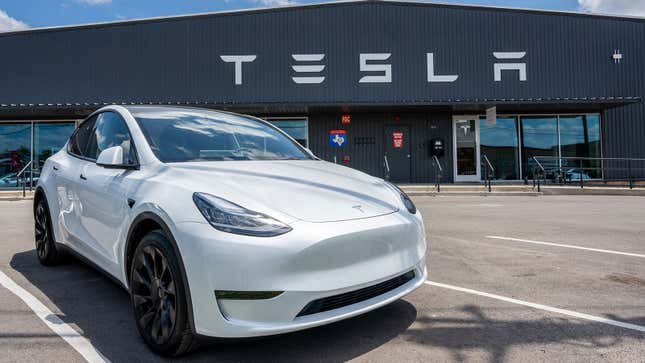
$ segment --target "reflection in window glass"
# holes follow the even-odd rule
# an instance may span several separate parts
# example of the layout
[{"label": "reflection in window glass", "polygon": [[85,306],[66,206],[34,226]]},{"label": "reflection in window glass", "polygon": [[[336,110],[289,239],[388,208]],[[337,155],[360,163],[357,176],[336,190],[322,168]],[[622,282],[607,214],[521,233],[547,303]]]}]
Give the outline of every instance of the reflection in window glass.
[{"label": "reflection in window glass", "polygon": [[94,126],[97,119],[97,115],[95,115],[85,120],[80,124],[70,140],[68,146],[68,151],[73,154],[79,156],[87,157],[90,143],[90,139],[93,134]]},{"label": "reflection in window glass", "polygon": [[267,119],[268,122],[279,128],[297,141],[304,147],[308,147],[308,127],[306,119]]},{"label": "reflection in window glass", "polygon": [[[570,157],[600,158],[600,128],[598,115],[560,116],[560,131],[561,155],[563,158]],[[600,161],[581,160],[574,160],[562,159],[562,166],[565,177],[569,179],[580,179],[601,178]]]},{"label": "reflection in window glass", "polygon": [[[515,180],[520,179],[519,174],[519,154],[517,124],[515,117],[498,117],[494,123],[489,123],[486,118],[480,118],[480,146],[481,154],[487,156],[495,170],[494,178],[500,180]],[[481,177],[484,178],[483,172]]]},{"label": "reflection in window glass", "polygon": [[34,126],[34,169],[41,169],[46,159],[60,150],[65,144],[75,129],[75,125],[72,121],[68,123],[36,123]]},{"label": "reflection in window glass", "polygon": [[17,187],[18,183],[16,177],[23,167],[27,165],[31,159],[30,151],[31,147],[31,123],[13,123],[11,124],[0,124],[0,188]]},{"label": "reflection in window glass", "polygon": [[132,107],[130,110],[138,123],[152,150],[161,162],[215,161],[234,160],[310,160],[311,158],[299,145],[271,126],[263,122],[245,116],[204,110],[148,108],[144,107],[140,108]]},{"label": "reflection in window glass", "polygon": [[538,116],[522,116],[521,121],[522,145],[522,152],[524,175],[532,178],[534,169],[536,166],[532,159],[535,156],[546,156],[557,157],[550,162],[546,163],[542,163],[545,168],[552,168],[558,165],[557,159],[558,155],[558,122],[556,117]]},{"label": "reflection in window glass", "polygon": [[93,159],[97,159],[101,152],[108,148],[116,146],[121,146],[123,150],[123,160],[120,162],[125,165],[132,165],[136,163],[136,159],[129,131],[125,122],[116,112],[104,112],[99,114],[93,134],[90,138],[90,146],[88,150],[87,156]]},{"label": "reflection in window glass", "polygon": [[[585,116],[586,124],[586,130],[587,130],[589,146],[588,147],[589,153],[589,157],[600,158],[602,157],[601,153],[600,118],[600,114],[591,114]],[[602,178],[602,170],[601,168],[602,164],[598,161],[594,161],[593,163],[588,166],[593,168],[590,175],[594,178]]]}]

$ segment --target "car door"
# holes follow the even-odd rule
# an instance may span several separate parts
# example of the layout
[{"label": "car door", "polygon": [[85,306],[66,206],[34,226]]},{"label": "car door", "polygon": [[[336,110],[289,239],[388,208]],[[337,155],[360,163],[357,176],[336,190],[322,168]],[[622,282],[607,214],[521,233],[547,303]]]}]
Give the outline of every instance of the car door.
[{"label": "car door", "polygon": [[[138,171],[125,168],[107,168],[92,162],[83,165],[80,171],[78,187],[79,199],[83,205],[80,209],[80,223],[87,234],[89,242],[92,246],[94,256],[104,269],[115,274],[119,273],[117,261],[117,242],[127,231],[126,221],[129,213],[128,194],[131,187],[132,174]],[[112,146],[121,146],[124,151],[123,165],[137,165],[136,153],[130,133],[125,122],[117,112],[103,112],[98,116],[88,150],[88,157],[96,160],[102,151]]]},{"label": "car door", "polygon": [[94,129],[96,117],[92,116],[80,124],[70,139],[67,148],[67,152],[62,158],[52,158],[53,170],[55,177],[56,192],[58,196],[59,208],[58,223],[63,232],[62,238],[62,242],[70,245],[76,250],[84,250],[86,247],[84,242],[87,238],[87,233],[84,232],[80,223],[80,205],[78,197],[78,184],[80,180],[79,176],[81,168],[88,163],[86,153],[89,141]]}]

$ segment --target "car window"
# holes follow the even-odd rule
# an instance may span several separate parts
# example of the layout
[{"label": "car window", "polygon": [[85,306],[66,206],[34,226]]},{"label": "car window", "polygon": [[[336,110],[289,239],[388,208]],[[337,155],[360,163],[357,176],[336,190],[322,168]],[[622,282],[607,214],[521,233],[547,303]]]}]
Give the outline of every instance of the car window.
[{"label": "car window", "polygon": [[132,144],[132,139],[126,124],[119,114],[113,112],[104,112],[98,115],[94,129],[90,139],[87,155],[91,159],[96,160],[102,151],[110,147],[119,146],[123,147],[123,159],[122,164],[127,165],[136,164],[136,158],[134,154],[134,148]]},{"label": "car window", "polygon": [[189,109],[160,110],[156,109],[136,109],[131,111],[154,153],[161,162],[215,161],[234,160],[310,160],[311,156],[296,142],[290,139],[273,126],[260,120],[240,115]]},{"label": "car window", "polygon": [[88,144],[94,128],[97,117],[96,115],[84,121],[73,134],[70,140],[68,147],[69,152],[76,155],[81,156],[87,157]]}]

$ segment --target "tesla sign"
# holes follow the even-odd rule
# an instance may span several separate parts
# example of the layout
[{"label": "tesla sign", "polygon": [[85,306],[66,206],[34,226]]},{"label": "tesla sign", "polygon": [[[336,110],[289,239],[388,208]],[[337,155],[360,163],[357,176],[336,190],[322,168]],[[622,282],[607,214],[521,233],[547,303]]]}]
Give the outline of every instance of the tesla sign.
[{"label": "tesla sign", "polygon": [[[291,80],[294,84],[307,85],[316,85],[324,83],[326,79],[325,70],[327,66],[325,62],[326,54],[322,53],[314,54],[291,54],[291,68],[293,72]],[[391,53],[359,53],[358,58],[358,66],[361,76],[356,82],[363,84],[385,84],[392,83],[393,79],[392,64],[388,62],[392,55]],[[502,82],[502,72],[514,72],[521,83],[527,81],[527,65],[524,61],[527,52],[493,52],[494,62],[492,72],[494,82]],[[220,55],[222,62],[234,64],[231,68],[234,73],[234,78],[235,85],[243,85],[243,68],[249,66],[258,59],[258,55]],[[435,53],[425,53],[427,77],[427,83],[453,83],[459,79],[460,74],[438,74],[435,69]]]}]

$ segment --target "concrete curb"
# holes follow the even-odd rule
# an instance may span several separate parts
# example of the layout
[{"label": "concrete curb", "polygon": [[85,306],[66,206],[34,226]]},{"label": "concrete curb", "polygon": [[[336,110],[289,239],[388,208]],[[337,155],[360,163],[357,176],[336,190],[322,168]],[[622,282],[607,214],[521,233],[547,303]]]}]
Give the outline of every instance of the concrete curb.
[{"label": "concrete curb", "polygon": [[11,197],[7,196],[0,196],[0,202],[5,201],[14,201],[29,200],[33,200],[34,198],[33,196],[19,197],[14,197],[16,196]]},{"label": "concrete curb", "polygon": [[627,189],[629,188],[591,187],[580,188],[579,186],[542,186],[540,192],[530,187],[524,186],[493,186],[492,192],[488,192],[484,189],[478,186],[456,185],[446,185],[441,187],[441,192],[437,193],[436,189],[432,186],[418,185],[405,185],[400,187],[410,196],[434,196],[438,195],[451,196],[514,196],[567,195],[632,196],[645,196],[645,188]]},{"label": "concrete curb", "polygon": [[4,191],[0,191],[0,201],[10,201],[29,200],[33,200],[34,196],[34,192],[33,191],[31,192],[27,191],[25,197],[22,196],[22,191],[20,190],[2,190]]},{"label": "concrete curb", "polygon": [[617,196],[638,196],[645,197],[645,189],[634,189],[612,188],[607,188],[587,187],[583,188],[575,187],[554,187],[551,186],[547,187],[541,187],[541,192],[545,195],[594,195]]},{"label": "concrete curb", "polygon": [[512,196],[537,197],[543,194],[539,192],[462,192],[452,191],[440,192],[430,191],[428,192],[405,192],[410,196],[431,196],[435,197],[440,196],[482,196],[486,197],[507,196]]}]

